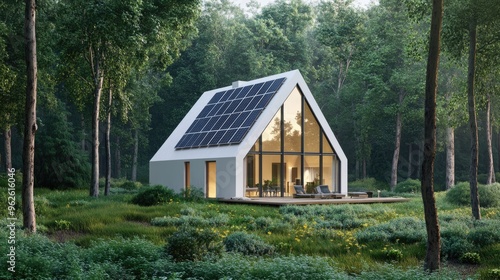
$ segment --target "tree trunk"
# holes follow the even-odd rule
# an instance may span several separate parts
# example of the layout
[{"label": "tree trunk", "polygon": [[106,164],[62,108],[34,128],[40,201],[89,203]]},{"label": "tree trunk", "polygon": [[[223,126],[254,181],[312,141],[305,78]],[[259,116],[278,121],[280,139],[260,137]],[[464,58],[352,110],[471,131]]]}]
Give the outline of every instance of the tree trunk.
[{"label": "tree trunk", "polygon": [[132,171],[132,175],[131,179],[132,181],[136,181],[137,179],[137,174],[138,156],[138,135],[139,129],[135,129],[134,136],[134,147],[133,158]]},{"label": "tree trunk", "polygon": [[362,179],[366,179],[367,178],[367,174],[366,167],[367,163],[365,158],[363,158],[362,165]]},{"label": "tree trunk", "polygon": [[85,121],[83,113],[81,115],[81,131],[82,129],[81,135],[82,139],[81,140],[81,150],[84,152],[86,152],[86,139],[85,134],[86,136],[85,127]]},{"label": "tree trunk", "polygon": [[121,178],[121,161],[120,142],[120,138],[118,135],[116,138],[115,161],[115,171],[116,169],[115,177],[117,178]]},{"label": "tree trunk", "polygon": [[487,94],[486,115],[486,131],[488,158],[488,172],[487,183],[488,185],[496,182],[494,167],[493,153],[492,144],[492,135],[491,114],[491,98],[490,94]]},{"label": "tree trunk", "polygon": [[5,164],[7,172],[12,168],[12,156],[11,139],[12,141],[11,134],[11,128],[9,127],[4,130],[5,150]]},{"label": "tree trunk", "polygon": [[90,192],[90,196],[94,197],[98,197],[99,193],[99,120],[100,102],[104,77],[103,72],[100,68],[99,63],[95,63],[95,79],[94,98],[92,122],[92,172]]},{"label": "tree trunk", "polygon": [[105,196],[109,195],[111,176],[111,150],[110,139],[111,121],[111,117],[112,95],[112,91],[111,84],[108,93],[108,105],[107,112],[106,129],[105,134],[106,164],[106,168],[105,189],[104,194]]},{"label": "tree trunk", "polygon": [[359,159],[356,158],[355,165],[355,176],[356,180],[359,180],[360,178],[360,164]]},{"label": "tree trunk", "polygon": [[424,154],[424,159],[422,165],[422,178],[421,187],[427,233],[426,254],[424,262],[424,269],[431,272],[438,271],[440,267],[440,234],[438,218],[434,193],[434,167],[436,147],[436,101],[440,47],[440,43],[443,12],[443,0],[433,0],[433,6],[431,24],[429,47],[426,76],[425,99]]},{"label": "tree trunk", "polygon": [[475,107],[475,98],[474,93],[475,75],[476,53],[477,29],[475,19],[472,19],[470,24],[469,37],[469,47],[468,70],[468,84],[467,88],[468,94],[468,103],[469,123],[471,135],[471,157],[469,178],[472,214],[475,219],[481,219],[479,198],[478,191],[477,175],[478,163],[478,131]]},{"label": "tree trunk", "polygon": [[34,163],[35,141],[35,134],[37,129],[36,120],[37,83],[37,64],[35,23],[36,23],[36,0],[25,0],[25,18],[24,25],[25,47],[25,55],[27,71],[27,83],[26,92],[25,115],[24,132],[23,155],[23,169],[22,198],[23,220],[23,226],[26,232],[31,233],[36,233],[36,219],[34,203]]},{"label": "tree trunk", "polygon": [[[400,151],[401,133],[402,127],[401,112],[397,112],[396,125],[396,133],[395,146],[392,163],[391,176],[391,181],[390,183],[391,191],[394,191],[397,184],[398,178],[398,174],[397,176],[399,157]],[[401,105],[403,100],[403,95],[401,92],[399,95],[399,105]]]},{"label": "tree trunk", "polygon": [[412,143],[409,143],[408,146],[409,146],[408,155],[408,178],[409,180],[412,176],[412,166],[413,162],[412,147]]},{"label": "tree trunk", "polygon": [[454,133],[454,128],[452,127],[447,127],[446,130],[446,188],[447,190],[452,188],[455,184],[455,156]]}]

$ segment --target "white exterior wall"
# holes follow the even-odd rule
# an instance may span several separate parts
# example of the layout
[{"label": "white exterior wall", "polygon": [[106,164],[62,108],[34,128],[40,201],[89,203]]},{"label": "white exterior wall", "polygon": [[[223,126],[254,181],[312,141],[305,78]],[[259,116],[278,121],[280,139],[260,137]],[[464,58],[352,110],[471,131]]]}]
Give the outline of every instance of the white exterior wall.
[{"label": "white exterior wall", "polygon": [[150,162],[150,184],[154,185],[159,184],[179,192],[183,190],[185,185],[185,162],[190,162],[190,182],[193,187],[201,188],[206,195],[206,162],[212,161],[216,161],[216,197],[221,198],[236,197],[240,197],[244,196],[243,175],[242,171],[237,173],[236,163],[235,158],[206,158],[208,159],[185,160]]},{"label": "white exterior wall", "polygon": [[[184,161],[163,161],[159,162],[150,162],[150,166],[149,170],[150,176],[150,185],[161,185],[166,186],[178,192],[184,189]],[[191,166],[192,171],[194,166]]]}]

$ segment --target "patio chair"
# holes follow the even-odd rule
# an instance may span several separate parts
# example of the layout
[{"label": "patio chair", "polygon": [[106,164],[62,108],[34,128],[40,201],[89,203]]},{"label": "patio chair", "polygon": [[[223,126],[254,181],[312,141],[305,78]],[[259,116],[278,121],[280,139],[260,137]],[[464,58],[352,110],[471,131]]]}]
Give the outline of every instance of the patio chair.
[{"label": "patio chair", "polygon": [[314,196],[314,195],[306,193],[303,186],[301,185],[294,185],[295,193],[293,196],[295,198],[310,198]]},{"label": "patio chair", "polygon": [[319,194],[325,195],[336,199],[339,199],[345,196],[346,195],[338,193],[332,192],[331,192],[327,185],[320,185],[315,188],[315,191]]}]

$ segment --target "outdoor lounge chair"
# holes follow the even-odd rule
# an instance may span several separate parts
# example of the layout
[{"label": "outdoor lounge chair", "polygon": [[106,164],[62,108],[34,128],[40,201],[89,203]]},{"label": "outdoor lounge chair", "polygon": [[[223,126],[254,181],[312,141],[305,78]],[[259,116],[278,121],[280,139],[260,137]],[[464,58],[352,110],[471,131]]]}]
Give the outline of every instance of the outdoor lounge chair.
[{"label": "outdoor lounge chair", "polygon": [[338,193],[332,192],[330,191],[327,185],[320,185],[316,187],[315,190],[318,194],[321,194],[335,199],[339,199],[345,196],[346,195]]},{"label": "outdoor lounge chair", "polygon": [[306,194],[306,193],[302,185],[294,185],[295,192],[294,197],[311,197],[311,195],[310,194]]},{"label": "outdoor lounge chair", "polygon": [[325,195],[321,194],[312,194],[306,193],[302,185],[294,185],[295,193],[293,196],[295,198],[327,198]]}]

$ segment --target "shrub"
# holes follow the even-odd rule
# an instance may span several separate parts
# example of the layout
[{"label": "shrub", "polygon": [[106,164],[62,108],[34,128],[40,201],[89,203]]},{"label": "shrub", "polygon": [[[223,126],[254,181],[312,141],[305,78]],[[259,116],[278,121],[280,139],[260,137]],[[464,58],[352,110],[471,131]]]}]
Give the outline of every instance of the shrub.
[{"label": "shrub", "polygon": [[447,201],[453,204],[458,205],[470,205],[470,188],[469,183],[465,182],[460,182],[446,192],[446,196],[445,197]]},{"label": "shrub", "polygon": [[390,186],[386,183],[379,181],[378,181],[374,178],[365,178],[367,179],[362,179],[354,181],[348,183],[348,187],[349,191],[372,191],[375,193],[379,190],[388,190]]},{"label": "shrub", "polygon": [[500,207],[500,183],[495,183],[493,184],[481,186],[479,188],[480,201],[481,207],[489,208],[490,207]]},{"label": "shrub", "polygon": [[66,220],[56,220],[55,223],[55,228],[58,230],[69,230],[72,223]]},{"label": "shrub", "polygon": [[174,226],[179,227],[183,226],[204,227],[209,226],[218,227],[226,225],[229,221],[229,216],[226,214],[219,214],[219,215],[206,219],[200,216],[194,216],[196,215],[190,216],[184,215],[180,217],[166,217],[168,216],[152,218],[151,224],[155,226]]},{"label": "shrub", "polygon": [[459,259],[464,253],[469,252],[474,249],[474,245],[464,237],[456,236],[448,236],[441,239],[442,246],[441,247],[441,254],[451,259]]},{"label": "shrub", "polygon": [[460,257],[460,261],[463,263],[470,264],[479,264],[480,262],[480,255],[477,253],[470,252],[466,252]]},{"label": "shrub", "polygon": [[475,224],[475,228],[470,231],[467,237],[472,243],[480,247],[483,247],[500,241],[500,233],[498,229],[500,228],[500,221],[494,220],[488,220],[484,220],[476,221]]},{"label": "shrub", "polygon": [[490,269],[488,270],[480,273],[480,279],[489,280],[500,280],[500,269]]},{"label": "shrub", "polygon": [[142,183],[138,182],[130,181],[126,181],[124,182],[117,187],[127,190],[135,190],[139,189],[143,186]]},{"label": "shrub", "polygon": [[172,190],[160,185],[149,187],[144,188],[136,195],[132,198],[131,202],[138,205],[143,206],[149,206],[161,204],[172,200],[177,199],[175,192]]},{"label": "shrub", "polygon": [[386,260],[393,261],[401,261],[403,258],[403,254],[400,250],[392,248],[391,249],[385,250],[384,251],[384,255],[386,259]]},{"label": "shrub", "polygon": [[394,191],[397,193],[416,193],[420,192],[421,184],[420,180],[412,179],[408,179],[406,180],[401,182],[397,184]]},{"label": "shrub", "polygon": [[239,231],[231,234],[225,238],[224,243],[227,252],[236,252],[241,253],[245,255],[255,255],[259,256],[264,255],[270,255],[274,253],[274,247],[266,243],[259,237],[253,234],[247,234],[249,233]]},{"label": "shrub", "polygon": [[181,196],[183,197],[185,201],[200,202],[204,201],[205,195],[202,189],[192,186],[189,187],[181,191]]},{"label": "shrub", "polygon": [[195,229],[191,227],[183,227],[169,237],[165,249],[166,253],[172,257],[176,262],[191,261],[199,261],[207,257],[214,257],[222,255],[223,246],[220,237],[217,233],[211,230]]},{"label": "shrub", "polygon": [[196,210],[190,207],[186,207],[188,208],[184,208],[180,210],[180,214],[182,215],[189,216],[195,216],[196,214]]},{"label": "shrub", "polygon": [[105,273],[100,272],[101,275],[108,275],[109,279],[146,279],[150,273],[152,264],[161,257],[161,249],[150,242],[142,239],[136,238],[130,239],[118,238],[114,240],[102,240],[93,242],[83,257],[86,263],[91,267],[97,264],[102,264],[101,270]]},{"label": "shrub", "polygon": [[369,227],[356,233],[356,237],[360,243],[373,242],[371,241],[391,242],[414,243],[423,241],[426,235],[424,222],[416,218],[405,217],[403,218],[397,218],[385,223]]},{"label": "shrub", "polygon": [[258,229],[263,229],[265,230],[269,228],[273,223],[273,219],[269,217],[259,217],[255,219],[255,224]]},{"label": "shrub", "polygon": [[[489,208],[490,207],[500,207],[500,184],[498,183],[489,185],[479,185],[478,190],[480,199],[481,207]],[[456,205],[461,205],[465,206],[470,205],[470,188],[469,183],[465,182],[461,182],[453,187],[453,188],[447,191],[446,196],[447,201]]]}]

